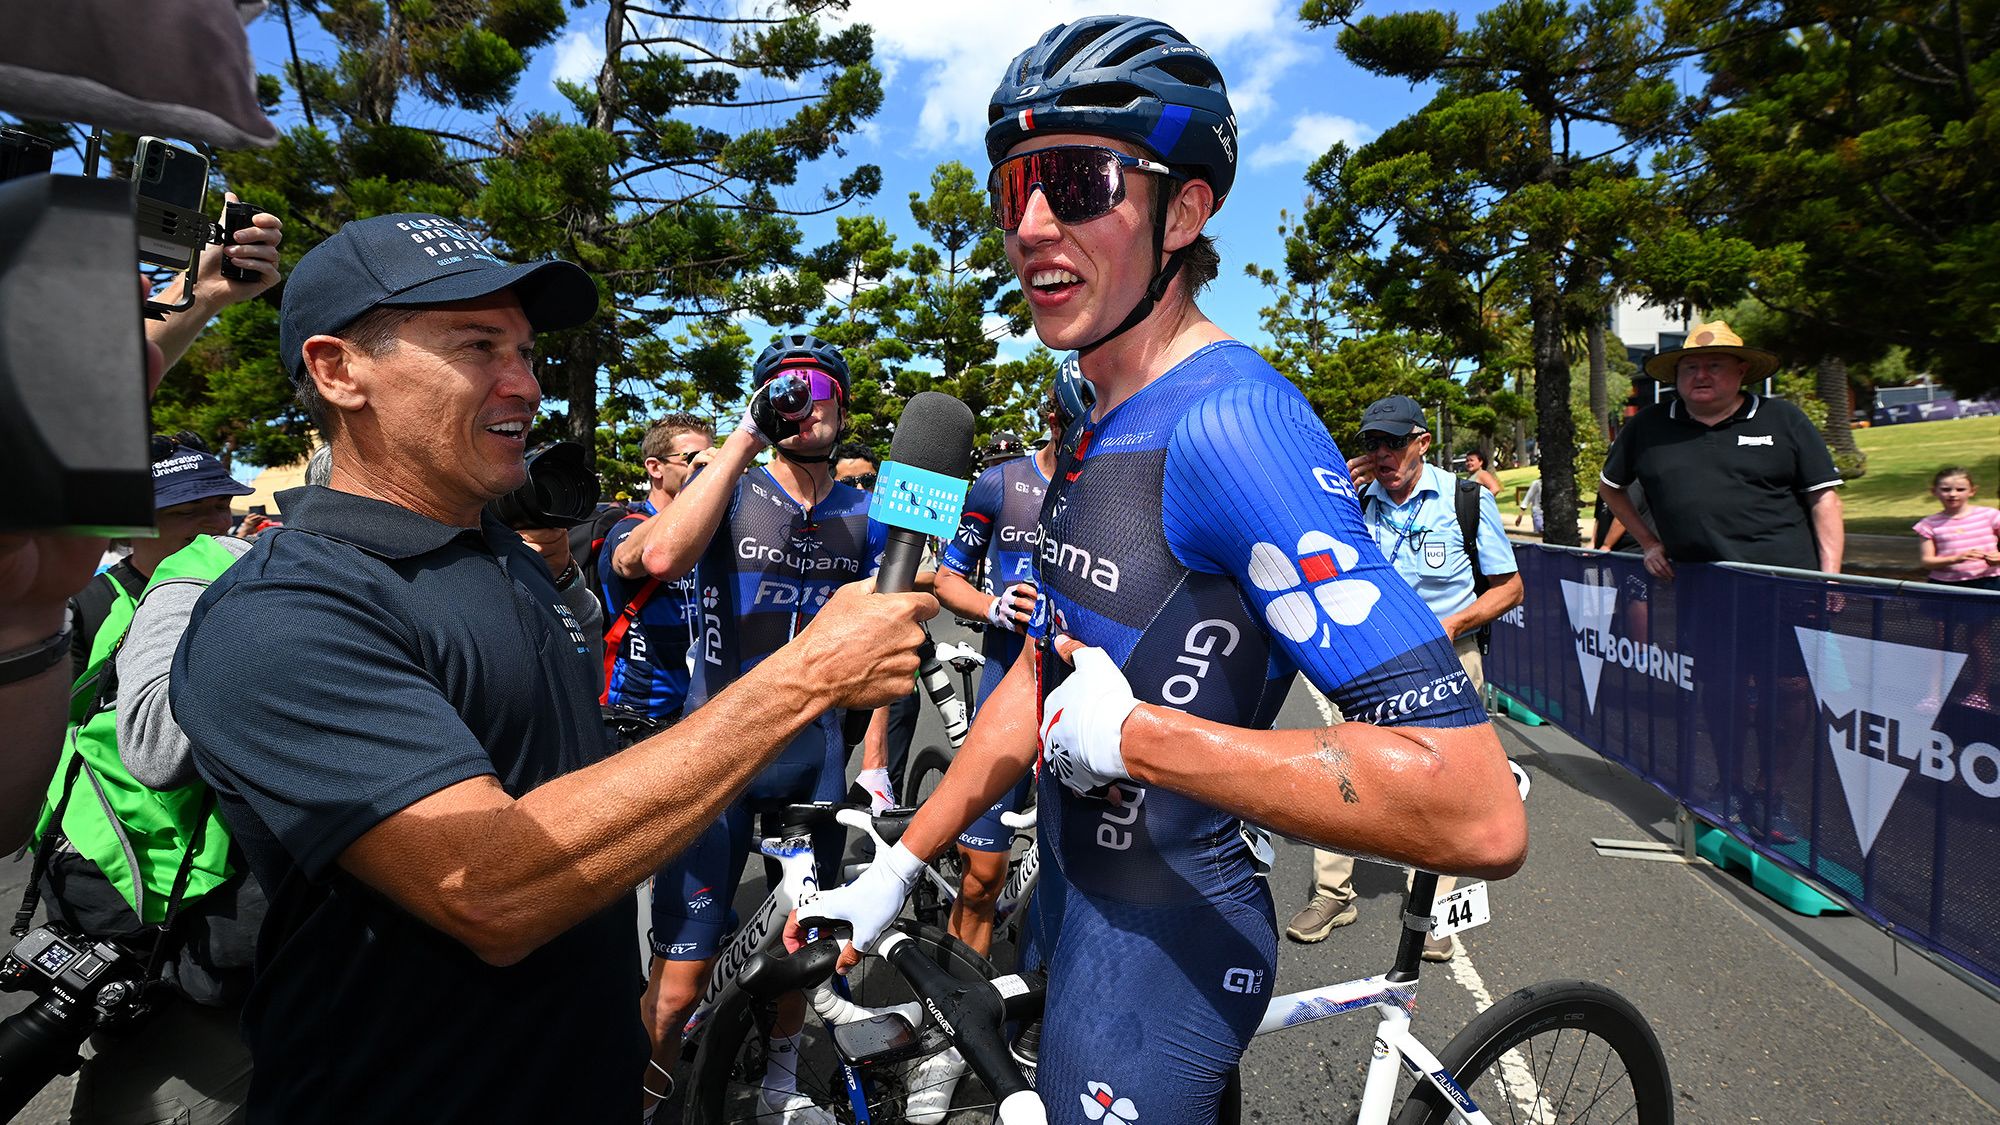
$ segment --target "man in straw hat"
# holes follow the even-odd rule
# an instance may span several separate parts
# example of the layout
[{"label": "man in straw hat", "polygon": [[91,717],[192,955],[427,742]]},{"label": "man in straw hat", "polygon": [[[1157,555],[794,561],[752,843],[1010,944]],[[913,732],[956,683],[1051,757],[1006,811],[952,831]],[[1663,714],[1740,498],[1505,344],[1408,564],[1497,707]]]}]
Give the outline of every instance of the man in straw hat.
[{"label": "man in straw hat", "polygon": [[[1746,346],[1724,321],[1696,325],[1682,348],[1665,351],[1646,361],[1646,373],[1675,387],[1676,397],[1640,412],[1620,433],[1601,472],[1608,507],[1644,550],[1645,568],[1657,578],[1672,579],[1674,562],[1732,561],[1838,573],[1845,544],[1841,503],[1836,490],[1843,482],[1822,439],[1807,417],[1791,403],[1743,391],[1744,382],[1766,378],[1778,366],[1775,354]],[[1651,505],[1650,520],[1642,517],[1624,490],[1637,480]]]}]

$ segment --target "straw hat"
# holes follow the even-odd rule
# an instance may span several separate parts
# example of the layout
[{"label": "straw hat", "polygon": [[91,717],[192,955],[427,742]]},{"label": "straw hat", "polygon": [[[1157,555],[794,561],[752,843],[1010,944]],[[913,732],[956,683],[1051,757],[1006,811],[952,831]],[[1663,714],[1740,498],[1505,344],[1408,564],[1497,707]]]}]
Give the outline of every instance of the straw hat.
[{"label": "straw hat", "polygon": [[1774,372],[1778,364],[1778,357],[1769,351],[1745,346],[1739,336],[1724,321],[1696,324],[1687,337],[1683,347],[1662,352],[1649,358],[1645,364],[1646,374],[1661,382],[1672,383],[1676,380],[1678,359],[1688,355],[1718,353],[1735,356],[1746,364],[1745,381],[1761,380]]}]

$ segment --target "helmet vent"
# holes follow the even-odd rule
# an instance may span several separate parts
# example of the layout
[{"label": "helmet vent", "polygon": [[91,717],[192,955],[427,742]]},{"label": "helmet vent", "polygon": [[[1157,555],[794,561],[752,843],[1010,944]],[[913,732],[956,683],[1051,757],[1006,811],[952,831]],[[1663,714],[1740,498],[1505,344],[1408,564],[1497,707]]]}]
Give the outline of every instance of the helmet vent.
[{"label": "helmet vent", "polygon": [[1123,107],[1148,96],[1148,92],[1142,88],[1132,84],[1108,82],[1065,91],[1057,97],[1057,104],[1067,107]]},{"label": "helmet vent", "polygon": [[1115,29],[1116,25],[1108,22],[1081,30],[1075,38],[1067,45],[1068,49],[1061,58],[1049,60],[1046,72],[1052,74],[1062,69],[1082,54],[1095,42],[1109,32]]},{"label": "helmet vent", "polygon": [[1164,71],[1184,84],[1213,90],[1220,84],[1216,81],[1218,75],[1213,65],[1204,65],[1191,59],[1167,59],[1154,64],[1157,69]]}]

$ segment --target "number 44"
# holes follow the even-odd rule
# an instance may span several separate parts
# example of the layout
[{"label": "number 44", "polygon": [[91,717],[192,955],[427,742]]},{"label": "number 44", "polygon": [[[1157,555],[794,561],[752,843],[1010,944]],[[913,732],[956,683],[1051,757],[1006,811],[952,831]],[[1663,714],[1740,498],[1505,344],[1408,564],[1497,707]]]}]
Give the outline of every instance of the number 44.
[{"label": "number 44", "polygon": [[1476,927],[1490,921],[1486,883],[1476,882],[1458,888],[1434,901],[1430,936],[1439,939]]}]

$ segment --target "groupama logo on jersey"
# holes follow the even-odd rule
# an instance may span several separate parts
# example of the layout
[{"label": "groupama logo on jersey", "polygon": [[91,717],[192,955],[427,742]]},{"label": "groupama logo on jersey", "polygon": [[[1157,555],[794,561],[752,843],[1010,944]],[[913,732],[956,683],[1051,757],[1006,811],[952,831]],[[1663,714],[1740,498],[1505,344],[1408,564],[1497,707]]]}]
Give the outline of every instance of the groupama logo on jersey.
[{"label": "groupama logo on jersey", "polygon": [[1352,627],[1365,621],[1382,594],[1369,580],[1341,577],[1359,562],[1358,550],[1316,529],[1301,536],[1292,552],[1262,541],[1252,546],[1248,571],[1252,583],[1260,590],[1278,594],[1265,609],[1266,621],[1275,632],[1296,643],[1304,643],[1321,632],[1324,624],[1320,611],[1335,624]]},{"label": "groupama logo on jersey", "polygon": [[1817,733],[1822,733],[1835,764],[1863,856],[1869,852],[1912,770],[1945,784],[1959,778],[1980,797],[2000,799],[2000,748],[1978,741],[1960,748],[1932,725],[1969,657],[1961,653],[1793,627],[1818,705]]},{"label": "groupama logo on jersey", "polygon": [[1116,1096],[1108,1084],[1095,1081],[1087,1083],[1087,1093],[1078,1095],[1086,1117],[1093,1122],[1103,1122],[1107,1125],[1135,1125],[1138,1115],[1136,1107],[1131,1099]]}]

